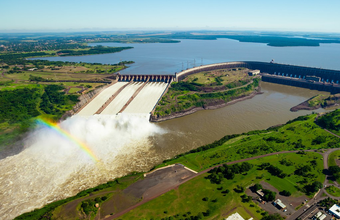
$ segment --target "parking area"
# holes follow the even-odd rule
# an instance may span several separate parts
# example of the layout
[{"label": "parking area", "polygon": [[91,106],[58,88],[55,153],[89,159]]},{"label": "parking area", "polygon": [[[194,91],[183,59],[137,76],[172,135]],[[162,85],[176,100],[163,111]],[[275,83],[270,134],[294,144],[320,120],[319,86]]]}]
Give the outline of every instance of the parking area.
[{"label": "parking area", "polygon": [[305,196],[295,197],[290,196],[288,197],[280,195],[278,190],[267,182],[261,181],[260,184],[262,185],[263,189],[267,189],[271,191],[276,192],[276,199],[279,199],[285,206],[285,208],[281,208],[277,205],[276,205],[272,202],[268,202],[262,201],[259,195],[255,192],[254,192],[250,189],[246,189],[246,194],[253,197],[253,201],[257,203],[261,208],[271,214],[278,213],[282,216],[286,218],[287,218],[291,215],[296,212],[295,208],[308,201],[308,197]]}]

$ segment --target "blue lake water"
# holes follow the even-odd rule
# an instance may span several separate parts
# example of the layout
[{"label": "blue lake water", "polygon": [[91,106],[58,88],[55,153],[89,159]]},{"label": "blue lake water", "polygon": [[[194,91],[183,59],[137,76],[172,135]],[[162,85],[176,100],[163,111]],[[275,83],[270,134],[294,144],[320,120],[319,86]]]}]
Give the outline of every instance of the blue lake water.
[{"label": "blue lake water", "polygon": [[319,47],[272,47],[262,43],[246,43],[228,39],[219,39],[217,40],[181,40],[181,43],[148,43],[144,44],[98,43],[89,45],[99,45],[116,47],[127,46],[131,46],[135,48],[117,53],[83,56],[73,56],[42,58],[53,61],[60,61],[83,62],[113,64],[123,61],[131,60],[136,62],[127,69],[121,73],[132,74],[173,74],[187,68],[195,66],[221,62],[236,61],[260,61],[269,62],[272,58],[278,63],[307,66],[330,69],[335,69],[340,70],[340,44],[323,44]]}]

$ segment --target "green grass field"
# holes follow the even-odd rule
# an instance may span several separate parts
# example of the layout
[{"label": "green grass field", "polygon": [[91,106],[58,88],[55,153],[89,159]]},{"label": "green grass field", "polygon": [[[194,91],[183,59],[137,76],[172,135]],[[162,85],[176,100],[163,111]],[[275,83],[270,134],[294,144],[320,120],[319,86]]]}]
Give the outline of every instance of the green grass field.
[{"label": "green grass field", "polygon": [[[209,210],[211,214],[206,219],[218,219],[225,218],[229,215],[235,212],[235,208],[245,218],[261,219],[263,210],[260,209],[255,203],[251,202],[243,203],[241,196],[245,193],[238,193],[233,190],[238,184],[247,187],[253,184],[262,181],[268,182],[280,191],[289,190],[295,198],[304,194],[296,189],[305,185],[301,183],[303,177],[298,176],[293,173],[296,168],[302,165],[308,164],[311,160],[316,160],[317,164],[311,172],[312,174],[316,174],[317,178],[308,180],[308,183],[315,180],[323,182],[326,176],[322,173],[323,167],[322,157],[319,153],[310,152],[305,155],[293,153],[272,156],[248,161],[255,166],[244,175],[238,173],[233,180],[224,179],[221,184],[214,184],[205,178],[209,174],[204,174],[153,200],[139,207],[120,217],[120,219],[159,219],[167,217],[180,215],[177,219],[192,215],[195,216],[199,213]],[[280,168],[286,173],[292,175],[283,179],[273,176],[265,170],[258,170],[256,166],[263,163],[269,163]],[[291,166],[280,165],[279,161],[284,158],[295,163]],[[227,189],[230,191],[227,195],[221,192]],[[208,201],[202,201],[204,197],[208,197]],[[222,186],[224,190],[217,190]]]},{"label": "green grass field", "polygon": [[197,83],[202,84],[205,86],[217,86],[218,82],[215,81],[216,77],[219,77],[221,86],[224,85],[224,86],[230,83],[241,80],[245,80],[250,81],[252,77],[251,78],[248,74],[248,69],[244,68],[239,68],[235,69],[224,69],[209,71],[205,71],[191,75],[190,75],[182,81],[189,82],[193,82]]},{"label": "green grass field", "polygon": [[340,189],[334,186],[330,186],[326,188],[326,190],[329,194],[333,196],[340,197]]},{"label": "green grass field", "polygon": [[68,93],[70,94],[75,93],[81,90],[81,88],[70,88],[69,92]]},{"label": "green grass field", "polygon": [[336,159],[340,159],[340,150],[336,151],[335,151],[330,154],[328,160],[328,166],[335,166],[337,165],[335,161]]}]

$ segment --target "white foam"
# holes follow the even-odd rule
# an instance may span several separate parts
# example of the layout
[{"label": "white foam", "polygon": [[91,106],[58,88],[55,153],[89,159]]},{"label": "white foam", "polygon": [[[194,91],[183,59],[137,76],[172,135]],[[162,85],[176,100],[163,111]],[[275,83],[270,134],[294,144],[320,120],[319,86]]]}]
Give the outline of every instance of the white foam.
[{"label": "white foam", "polygon": [[[157,125],[149,123],[148,118],[123,114],[117,116],[106,116],[98,115],[87,117],[76,116],[68,119],[60,124],[62,128],[85,143],[100,161],[96,164],[78,145],[51,129],[44,127],[39,127],[30,135],[25,148],[22,152],[14,156],[8,157],[0,161],[1,172],[0,177],[0,213],[1,219],[11,219],[23,213],[42,206],[48,202],[74,195],[81,190],[92,187],[121,175],[125,175],[127,171],[140,170],[143,165],[139,159],[141,152],[148,152],[151,145],[148,140],[149,136],[164,133]],[[133,158],[126,167],[126,158]]]}]

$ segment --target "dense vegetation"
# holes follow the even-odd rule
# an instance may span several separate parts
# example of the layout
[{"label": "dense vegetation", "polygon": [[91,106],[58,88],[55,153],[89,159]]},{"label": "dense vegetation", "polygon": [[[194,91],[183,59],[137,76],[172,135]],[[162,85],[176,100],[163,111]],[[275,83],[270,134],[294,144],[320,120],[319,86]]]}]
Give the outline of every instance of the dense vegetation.
[{"label": "dense vegetation", "polygon": [[63,89],[63,86],[53,85],[47,85],[46,87],[42,86],[31,89],[26,88],[8,91],[0,91],[0,103],[2,103],[0,110],[0,123],[8,122],[9,123],[21,122],[26,120],[37,116],[43,114],[47,114],[54,115],[59,118],[65,111],[70,109],[71,106],[77,102],[77,96],[73,95],[66,95],[62,92],[59,91]]},{"label": "dense vegetation", "polygon": [[98,54],[111,53],[120,52],[120,51],[133,48],[134,47],[110,47],[96,46],[86,50],[60,50],[56,52],[59,56],[74,56],[85,55]]},{"label": "dense vegetation", "polygon": [[245,162],[241,164],[236,164],[229,166],[228,166],[225,164],[222,166],[217,167],[209,171],[210,175],[206,177],[213,183],[220,184],[223,179],[223,178],[230,179],[234,179],[235,175],[236,174],[240,174],[249,171],[253,166],[253,165],[247,162]]},{"label": "dense vegetation", "polygon": [[334,111],[325,115],[324,115],[317,120],[317,123],[321,126],[330,130],[338,134],[340,134],[340,109],[338,109]]},{"label": "dense vegetation", "polygon": [[36,86],[32,88],[24,88],[12,90],[8,90],[0,91],[0,135],[1,147],[9,145],[19,138],[21,134],[27,131],[31,127],[33,119],[44,114],[44,117],[48,117],[53,120],[58,120],[66,111],[70,110],[77,101],[78,96],[74,95],[65,95],[61,90],[65,87],[58,85],[49,85],[45,86],[41,85],[42,86]]}]

